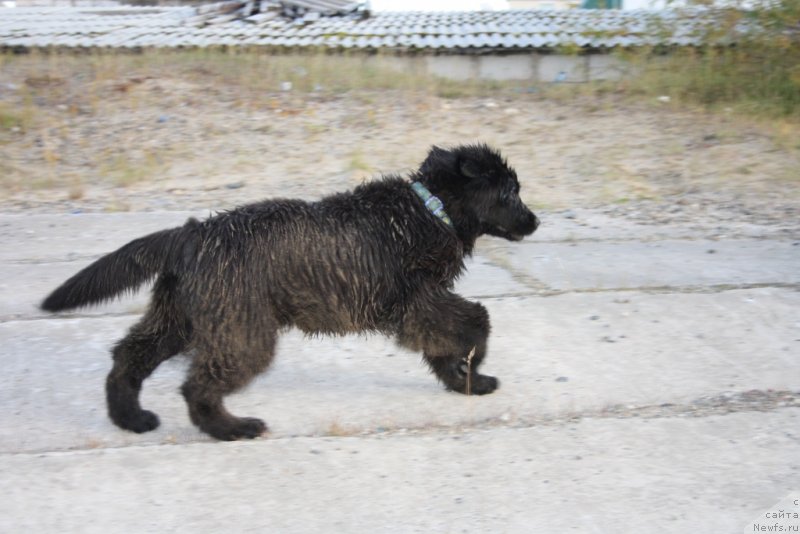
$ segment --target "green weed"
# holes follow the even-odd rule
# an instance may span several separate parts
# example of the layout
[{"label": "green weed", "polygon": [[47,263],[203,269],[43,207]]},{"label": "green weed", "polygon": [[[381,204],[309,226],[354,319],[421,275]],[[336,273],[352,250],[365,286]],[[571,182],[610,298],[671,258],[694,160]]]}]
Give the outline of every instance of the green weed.
[{"label": "green weed", "polygon": [[[796,26],[800,16],[800,3],[795,0],[761,0],[751,9],[726,9],[717,11],[719,23],[705,30],[700,36],[704,44],[696,47],[652,48],[623,51],[618,54],[630,63],[637,74],[619,84],[618,88],[626,92],[655,97],[668,96],[672,102],[698,104],[711,109],[733,111],[752,116],[768,118],[800,118],[800,33]],[[744,25],[760,29],[748,33],[736,33]]]}]

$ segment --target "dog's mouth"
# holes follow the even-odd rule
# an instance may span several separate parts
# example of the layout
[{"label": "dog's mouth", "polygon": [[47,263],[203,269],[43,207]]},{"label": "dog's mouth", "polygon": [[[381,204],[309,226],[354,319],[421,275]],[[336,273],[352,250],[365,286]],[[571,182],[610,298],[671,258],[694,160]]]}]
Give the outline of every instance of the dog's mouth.
[{"label": "dog's mouth", "polygon": [[539,225],[539,220],[533,212],[528,212],[518,217],[499,217],[492,221],[482,221],[482,233],[497,237],[503,238],[509,241],[520,241],[535,232]]},{"label": "dog's mouth", "polygon": [[512,241],[520,241],[526,237],[534,233],[539,225],[539,220],[532,212],[526,217],[518,220],[508,221],[503,221],[507,224],[497,224],[497,222],[491,222],[485,221],[482,225],[482,233]]},{"label": "dog's mouth", "polygon": [[520,234],[508,232],[507,231],[504,237],[509,240],[512,241],[521,241],[525,236],[524,234]]},{"label": "dog's mouth", "polygon": [[526,234],[517,233],[510,231],[503,227],[497,226],[499,227],[490,228],[487,233],[494,236],[503,238],[510,241],[520,241],[524,238]]}]

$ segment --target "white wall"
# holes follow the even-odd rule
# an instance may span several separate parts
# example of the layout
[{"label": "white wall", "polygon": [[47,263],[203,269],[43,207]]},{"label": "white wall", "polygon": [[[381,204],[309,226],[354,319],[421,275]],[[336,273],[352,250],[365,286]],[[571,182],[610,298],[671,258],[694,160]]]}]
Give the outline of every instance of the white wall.
[{"label": "white wall", "polygon": [[611,80],[620,79],[630,72],[630,67],[617,57],[609,54],[571,55],[531,53],[500,55],[430,55],[400,56],[367,56],[364,61],[375,61],[401,72],[426,73],[457,81],[465,81],[473,79],[530,81],[536,83],[580,83],[592,80]]}]

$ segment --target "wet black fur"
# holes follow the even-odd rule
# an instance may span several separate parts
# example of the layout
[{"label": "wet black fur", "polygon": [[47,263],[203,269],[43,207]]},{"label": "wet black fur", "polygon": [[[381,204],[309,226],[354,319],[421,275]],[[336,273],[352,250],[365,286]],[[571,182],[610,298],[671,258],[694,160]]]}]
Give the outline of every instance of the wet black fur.
[{"label": "wet black fur", "polygon": [[[471,253],[476,239],[485,233],[516,241],[536,230],[538,219],[520,200],[517,176],[497,152],[483,145],[467,145],[448,150],[434,147],[410,181],[420,181],[442,200],[455,228],[450,227],[429,212],[406,180],[391,175],[315,202],[283,199],[262,201],[137,239],[81,270],[45,299],[42,309],[56,311],[102,302],[157,276],[148,312],[113,349],[114,364],[106,383],[109,416],[118,426],[138,433],[158,427],[158,417],[138,404],[142,383],[161,362],[183,351],[193,357],[183,391],[192,421],[208,434],[223,440],[257,437],[267,429],[260,419],[235,417],[223,406],[223,397],[245,385],[270,364],[280,328],[295,326],[307,333],[342,334],[374,330],[394,337],[400,345],[423,353],[426,363],[449,390],[487,395],[498,387],[497,379],[476,372],[485,355],[490,324],[487,309],[452,292],[453,282],[464,271],[463,257]],[[474,355],[468,367],[465,359],[474,347]]]}]

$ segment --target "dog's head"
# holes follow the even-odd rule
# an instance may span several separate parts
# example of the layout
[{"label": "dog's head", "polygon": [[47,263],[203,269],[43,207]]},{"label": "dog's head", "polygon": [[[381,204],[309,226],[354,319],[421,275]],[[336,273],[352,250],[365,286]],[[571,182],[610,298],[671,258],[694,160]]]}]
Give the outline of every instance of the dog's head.
[{"label": "dog's head", "polygon": [[463,216],[475,221],[479,235],[487,234],[515,241],[533,233],[539,225],[539,219],[522,201],[519,195],[520,185],[515,171],[497,151],[485,145],[462,145],[452,149],[444,149],[434,146],[421,166],[419,172],[435,194],[440,195],[445,203],[445,209],[456,217]]}]

